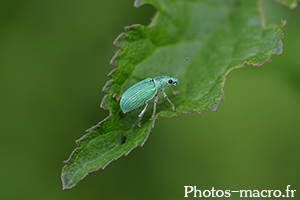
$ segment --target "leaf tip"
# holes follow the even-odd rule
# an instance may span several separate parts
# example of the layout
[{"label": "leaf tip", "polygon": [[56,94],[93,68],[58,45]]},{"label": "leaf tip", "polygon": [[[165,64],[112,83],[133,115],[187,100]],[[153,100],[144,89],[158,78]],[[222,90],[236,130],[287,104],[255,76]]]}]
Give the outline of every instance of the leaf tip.
[{"label": "leaf tip", "polygon": [[77,184],[78,181],[75,183],[71,185],[69,185],[70,181],[66,176],[65,174],[65,170],[67,166],[68,165],[65,165],[62,170],[61,176],[62,186],[62,190],[69,189],[73,187]]}]

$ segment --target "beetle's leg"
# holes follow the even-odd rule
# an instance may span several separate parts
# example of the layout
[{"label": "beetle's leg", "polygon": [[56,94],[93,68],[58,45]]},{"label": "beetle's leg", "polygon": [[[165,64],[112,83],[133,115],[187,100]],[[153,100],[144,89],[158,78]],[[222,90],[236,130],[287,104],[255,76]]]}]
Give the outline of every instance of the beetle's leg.
[{"label": "beetle's leg", "polygon": [[142,118],[141,118],[138,124],[138,127],[141,127],[142,122]]},{"label": "beetle's leg", "polygon": [[122,95],[119,97],[117,97],[117,96],[114,92],[113,96],[115,99],[119,101],[122,97]]},{"label": "beetle's leg", "polygon": [[180,91],[176,90],[178,91],[174,91],[171,86],[168,86],[174,95],[176,95],[180,93]]},{"label": "beetle's leg", "polygon": [[147,101],[146,103],[145,101],[146,106],[145,107],[141,112],[138,117],[140,118],[140,122],[138,124],[139,127],[141,127],[142,119],[142,117],[144,114],[148,105]]},{"label": "beetle's leg", "polygon": [[165,93],[161,90],[161,92],[165,99],[166,98],[172,106],[173,111],[176,111],[176,109],[172,102],[171,102]]},{"label": "beetle's leg", "polygon": [[141,112],[138,117],[141,118],[142,118],[142,117],[144,114],[148,105],[147,101],[146,103],[145,101],[146,106],[145,107]]},{"label": "beetle's leg", "polygon": [[156,97],[154,101],[154,107],[152,117],[151,116],[150,120],[153,120],[155,116],[156,108],[156,104],[158,100],[158,94],[157,92]]}]

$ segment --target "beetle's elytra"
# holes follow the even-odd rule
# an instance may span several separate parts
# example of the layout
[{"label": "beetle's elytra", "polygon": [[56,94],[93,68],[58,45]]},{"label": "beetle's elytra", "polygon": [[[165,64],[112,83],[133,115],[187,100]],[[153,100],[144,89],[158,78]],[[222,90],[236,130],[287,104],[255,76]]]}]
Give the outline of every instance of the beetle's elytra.
[{"label": "beetle's elytra", "polygon": [[[172,85],[178,85],[179,83],[177,76],[184,63],[188,58],[186,58],[184,62],[182,64],[176,75],[176,79],[170,76],[161,76],[153,78],[148,78],[144,80],[137,83],[125,91],[120,101],[120,106],[123,112],[126,113],[130,112],[140,107],[145,104],[144,108],[141,112],[138,117],[141,119],[146,110],[148,105],[148,101],[149,101],[155,97],[154,102],[154,107],[152,117],[149,119],[152,120],[155,116],[156,108],[156,104],[158,100],[158,91],[161,91],[162,95],[167,99],[172,106],[172,110],[176,111],[176,109],[172,102],[169,99],[164,91],[163,91],[165,87]],[[173,91],[172,89],[173,94],[177,94]],[[140,120],[139,127],[141,123],[141,121]],[[189,86],[191,85],[187,84],[185,84]]]}]

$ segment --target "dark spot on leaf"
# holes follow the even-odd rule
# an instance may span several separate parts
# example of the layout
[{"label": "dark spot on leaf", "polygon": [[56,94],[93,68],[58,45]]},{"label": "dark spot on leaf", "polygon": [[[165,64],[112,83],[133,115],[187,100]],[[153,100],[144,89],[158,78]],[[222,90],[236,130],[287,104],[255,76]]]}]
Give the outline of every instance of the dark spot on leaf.
[{"label": "dark spot on leaf", "polygon": [[124,135],[121,139],[120,144],[124,144],[126,140],[126,135]]}]

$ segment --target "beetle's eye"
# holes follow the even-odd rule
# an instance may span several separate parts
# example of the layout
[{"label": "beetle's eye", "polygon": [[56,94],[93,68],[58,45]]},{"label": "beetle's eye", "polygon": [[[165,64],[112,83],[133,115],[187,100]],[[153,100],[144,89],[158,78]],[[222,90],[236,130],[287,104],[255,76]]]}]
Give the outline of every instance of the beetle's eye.
[{"label": "beetle's eye", "polygon": [[170,84],[172,84],[173,81],[171,79],[167,82]]}]

